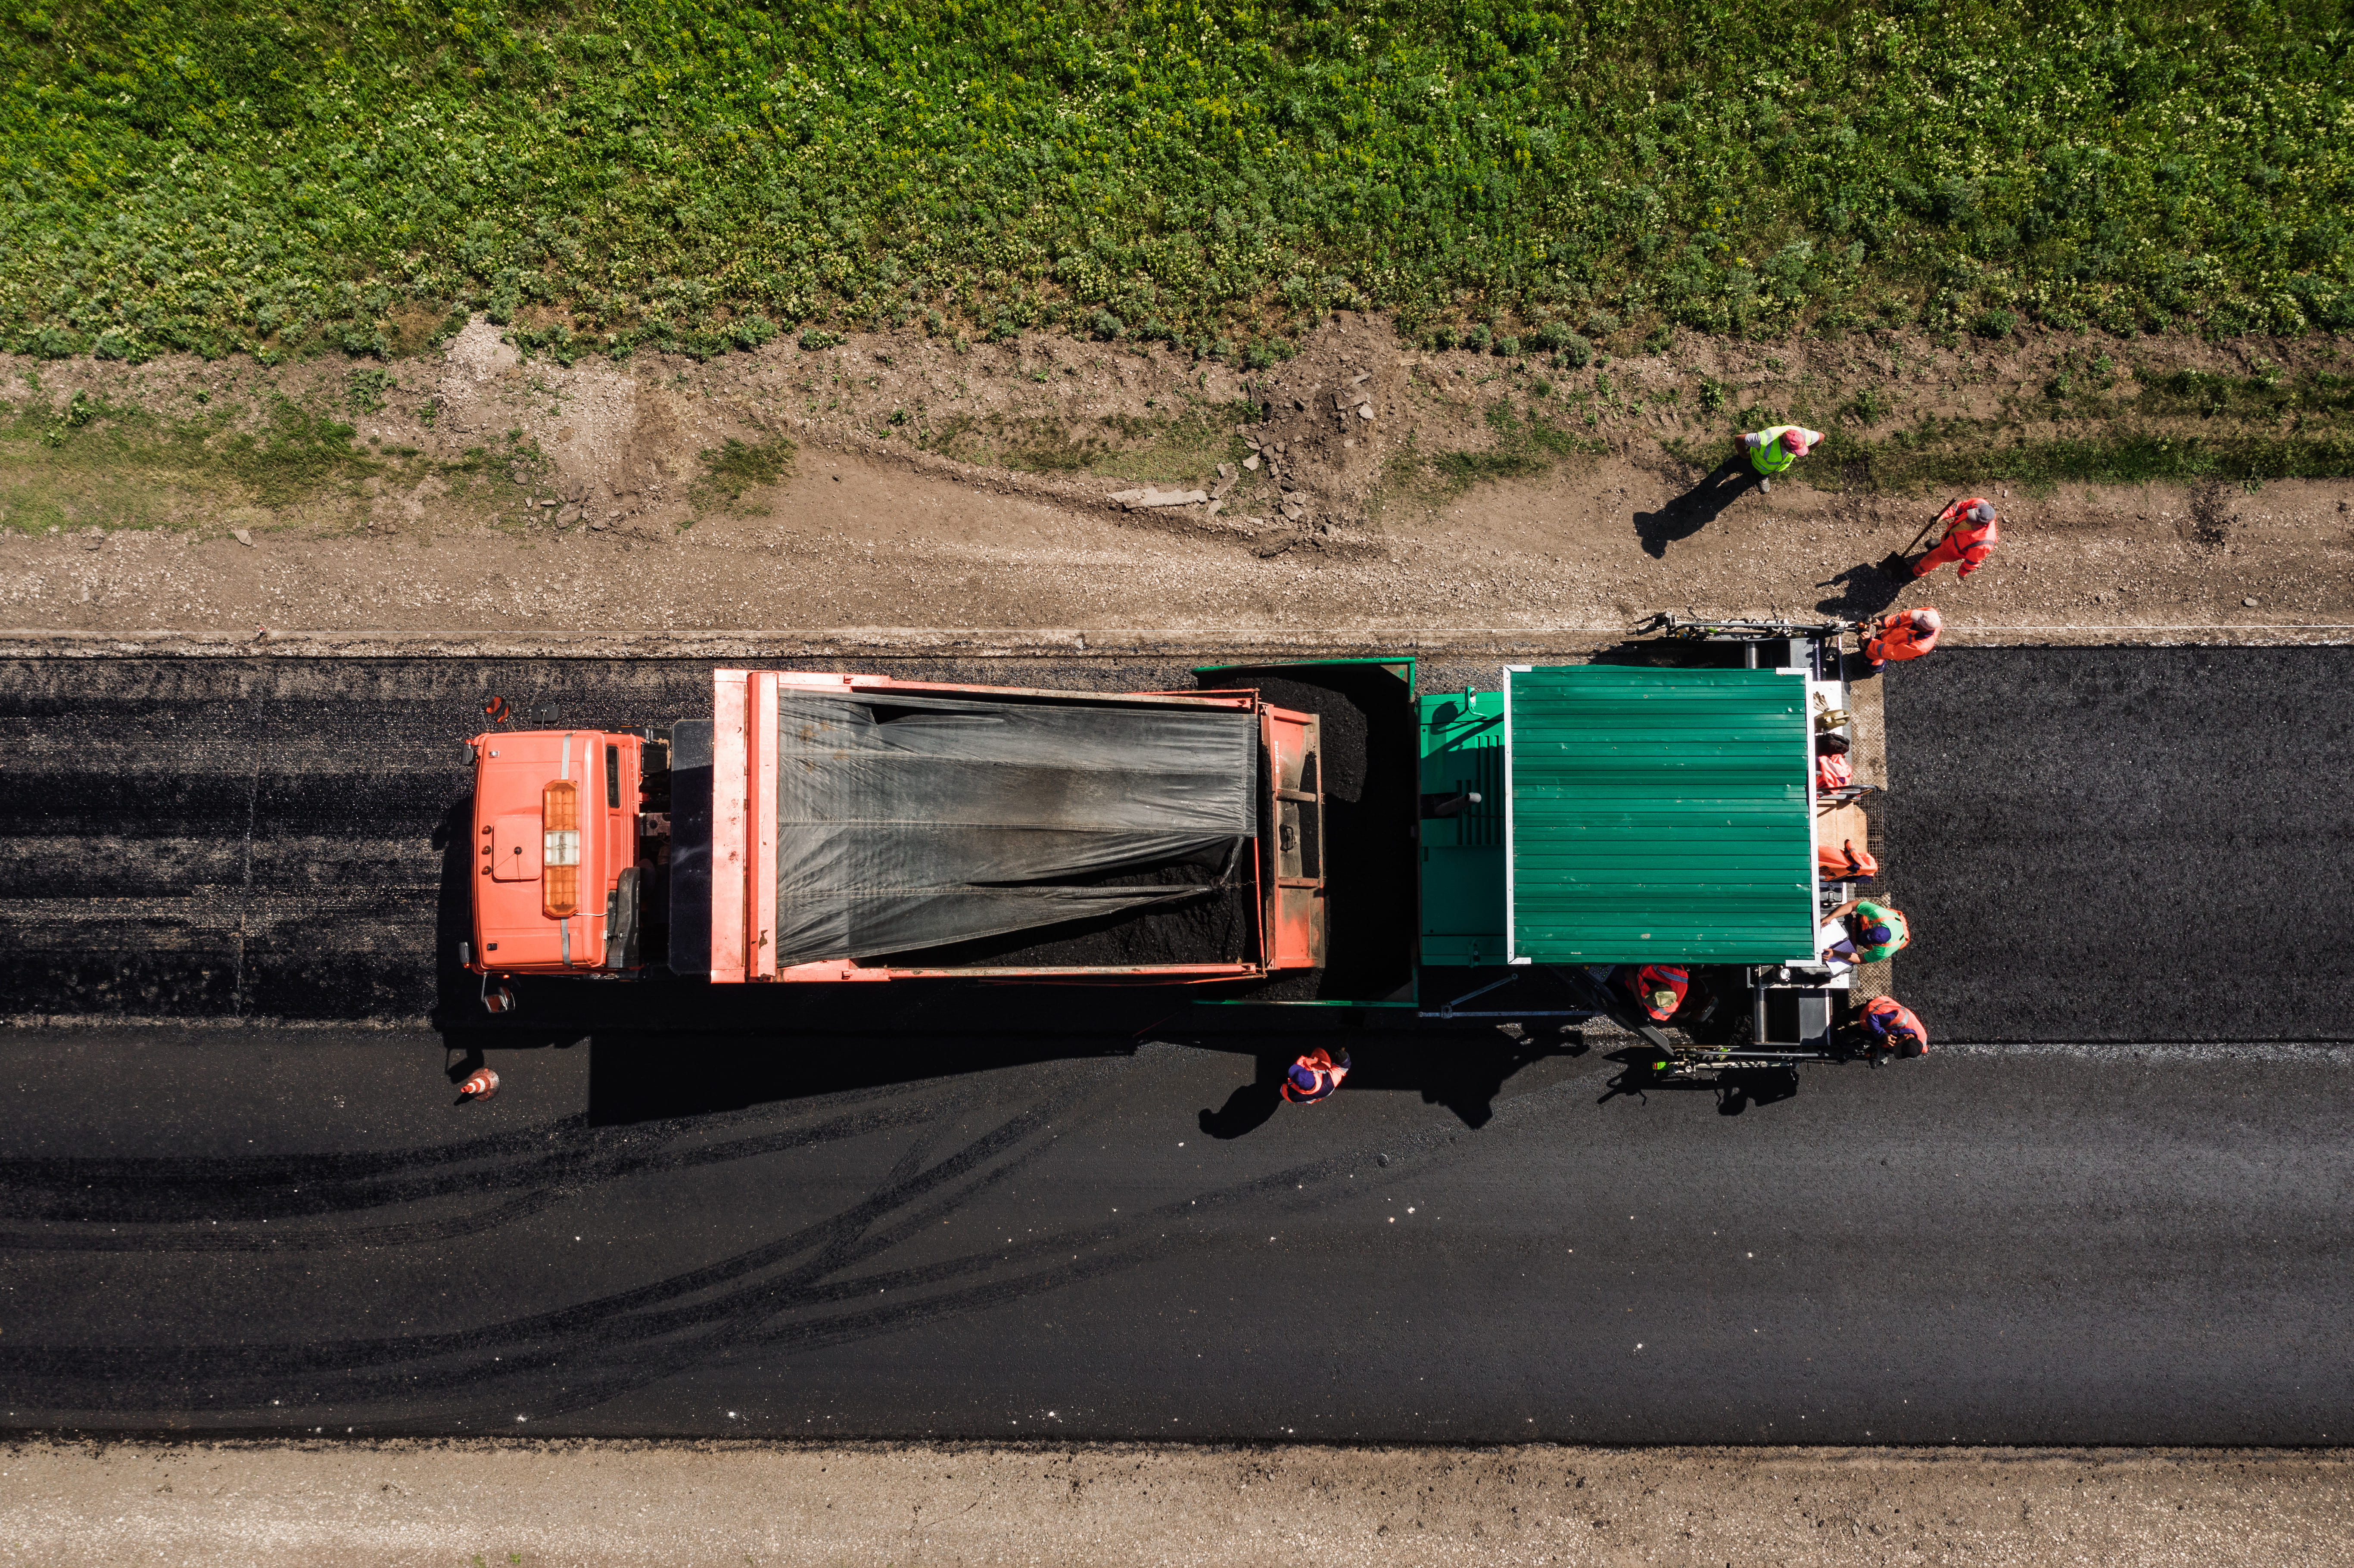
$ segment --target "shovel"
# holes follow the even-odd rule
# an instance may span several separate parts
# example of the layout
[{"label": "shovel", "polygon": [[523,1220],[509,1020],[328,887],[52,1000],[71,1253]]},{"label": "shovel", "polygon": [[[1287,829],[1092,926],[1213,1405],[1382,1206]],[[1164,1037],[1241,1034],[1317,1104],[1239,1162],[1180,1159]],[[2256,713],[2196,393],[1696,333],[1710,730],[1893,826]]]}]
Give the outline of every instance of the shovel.
[{"label": "shovel", "polygon": [[1878,569],[1887,576],[1901,577],[1907,575],[1904,569],[1905,562],[1952,509],[1956,503],[1950,500],[1947,506],[1931,519],[1924,527],[1910,545],[1901,551],[1893,553],[1878,564]]}]

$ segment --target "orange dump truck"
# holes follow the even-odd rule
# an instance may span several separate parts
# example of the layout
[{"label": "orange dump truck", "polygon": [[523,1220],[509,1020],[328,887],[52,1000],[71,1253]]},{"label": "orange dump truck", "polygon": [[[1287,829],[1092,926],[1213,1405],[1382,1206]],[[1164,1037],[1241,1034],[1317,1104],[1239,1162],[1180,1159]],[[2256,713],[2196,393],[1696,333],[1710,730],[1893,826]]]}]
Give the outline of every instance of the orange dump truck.
[{"label": "orange dump truck", "polygon": [[1257,690],[1112,694],[911,682],[872,675],[716,670],[710,716],[682,719],[665,731],[493,731],[475,736],[473,925],[465,957],[493,1012],[514,1004],[503,980],[524,975],[635,976],[657,969],[716,983],[885,981],[950,978],[1145,983],[1248,980],[1321,964],[1326,932],[1319,719],[1264,702]]}]

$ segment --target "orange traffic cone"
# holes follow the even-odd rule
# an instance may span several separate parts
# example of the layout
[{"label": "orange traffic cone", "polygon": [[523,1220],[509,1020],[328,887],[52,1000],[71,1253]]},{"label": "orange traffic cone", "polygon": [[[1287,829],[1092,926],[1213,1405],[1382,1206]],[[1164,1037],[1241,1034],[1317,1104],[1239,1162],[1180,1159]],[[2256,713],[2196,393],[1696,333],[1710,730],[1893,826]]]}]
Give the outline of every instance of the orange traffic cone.
[{"label": "orange traffic cone", "polygon": [[493,724],[504,723],[508,718],[511,710],[504,698],[493,694],[482,705],[482,710]]},{"label": "orange traffic cone", "polygon": [[464,1080],[461,1086],[461,1095],[471,1099],[486,1100],[495,1095],[501,1082],[495,1071],[485,1066],[478,1069]]}]

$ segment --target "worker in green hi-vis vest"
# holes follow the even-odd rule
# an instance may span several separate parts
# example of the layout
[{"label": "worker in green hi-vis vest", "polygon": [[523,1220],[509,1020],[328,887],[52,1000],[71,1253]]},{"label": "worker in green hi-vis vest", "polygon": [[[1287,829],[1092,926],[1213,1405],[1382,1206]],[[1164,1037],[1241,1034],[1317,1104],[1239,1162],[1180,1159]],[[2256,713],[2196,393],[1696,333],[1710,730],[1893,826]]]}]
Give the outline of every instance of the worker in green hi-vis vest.
[{"label": "worker in green hi-vis vest", "polygon": [[1786,471],[1797,459],[1805,456],[1824,439],[1822,434],[1794,425],[1784,425],[1742,435],[1737,438],[1737,452],[1746,455],[1762,482],[1761,488],[1770,491],[1772,476]]}]

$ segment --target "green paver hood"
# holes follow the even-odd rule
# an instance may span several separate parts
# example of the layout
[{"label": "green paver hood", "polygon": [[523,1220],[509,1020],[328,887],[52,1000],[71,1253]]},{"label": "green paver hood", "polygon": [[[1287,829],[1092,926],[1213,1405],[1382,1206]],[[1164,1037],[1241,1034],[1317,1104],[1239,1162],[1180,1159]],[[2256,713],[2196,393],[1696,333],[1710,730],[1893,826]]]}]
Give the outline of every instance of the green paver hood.
[{"label": "green paver hood", "polygon": [[1812,956],[1816,919],[1811,808],[1811,734],[1806,681],[1794,671],[1670,671],[1592,665],[1506,670],[1508,909],[1511,961],[1593,965],[1649,959],[1772,964]]}]

